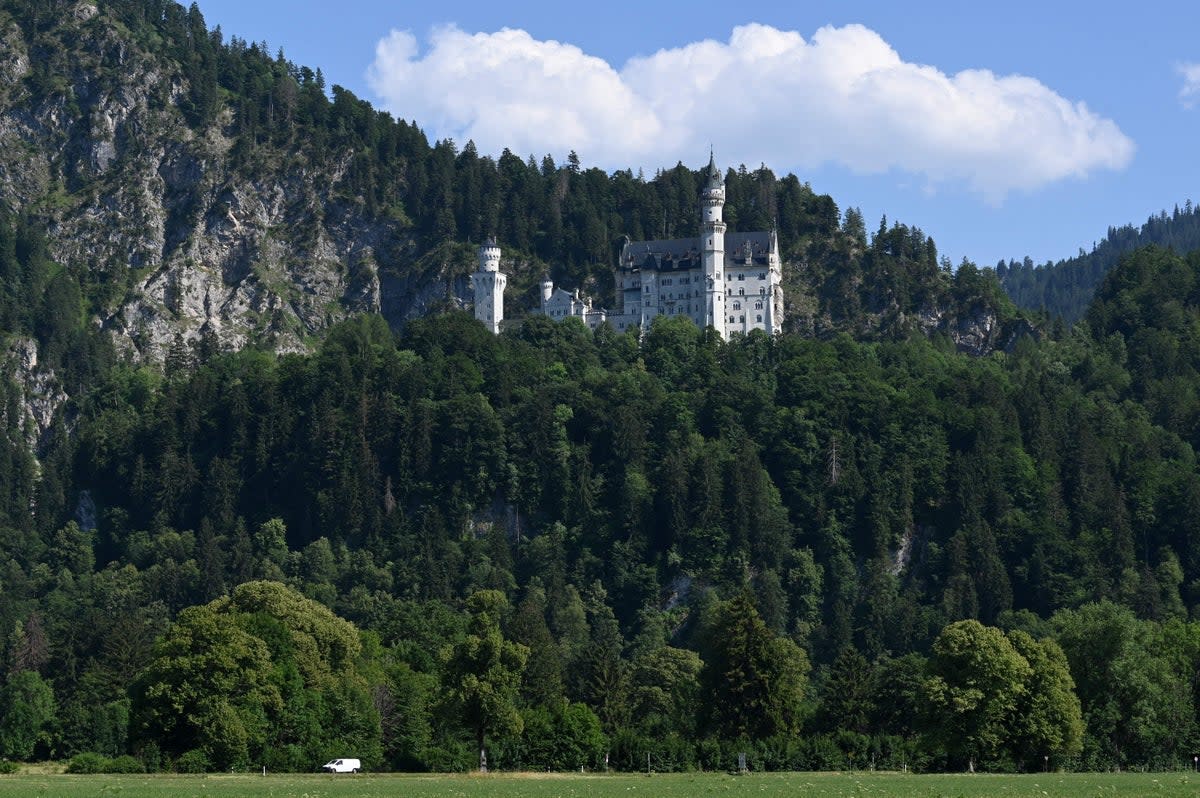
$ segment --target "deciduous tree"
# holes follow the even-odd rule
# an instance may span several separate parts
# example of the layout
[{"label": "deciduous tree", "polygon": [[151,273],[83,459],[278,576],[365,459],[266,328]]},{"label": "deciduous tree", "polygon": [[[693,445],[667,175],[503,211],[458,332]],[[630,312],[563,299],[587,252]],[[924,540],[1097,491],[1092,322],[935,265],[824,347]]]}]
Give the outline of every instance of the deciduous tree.
[{"label": "deciduous tree", "polygon": [[934,644],[929,666],[930,675],[925,684],[928,713],[926,718],[928,738],[973,772],[978,761],[998,757],[1006,743],[1010,720],[1026,690],[1026,684],[1033,671],[999,629],[984,626],[975,620],[955,622],[944,628]]},{"label": "deciduous tree", "polygon": [[520,733],[524,724],[516,705],[521,676],[530,651],[526,646],[506,640],[501,632],[501,617],[508,607],[504,594],[493,589],[475,592],[466,602],[470,616],[466,638],[446,650],[443,688],[445,703],[474,733],[479,753],[480,771],[487,771],[485,742],[487,734]]}]

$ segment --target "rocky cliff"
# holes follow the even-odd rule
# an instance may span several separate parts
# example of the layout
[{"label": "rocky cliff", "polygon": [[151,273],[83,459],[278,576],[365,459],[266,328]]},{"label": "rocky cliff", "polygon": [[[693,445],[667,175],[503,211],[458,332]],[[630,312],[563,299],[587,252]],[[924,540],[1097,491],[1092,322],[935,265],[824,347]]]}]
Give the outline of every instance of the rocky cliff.
[{"label": "rocky cliff", "polygon": [[[303,350],[309,337],[350,313],[373,310],[400,322],[445,297],[451,273],[470,270],[471,263],[444,263],[445,274],[426,274],[418,286],[401,266],[414,257],[414,243],[400,222],[361,213],[361,202],[345,184],[354,153],[329,147],[317,158],[303,148],[262,147],[232,159],[233,148],[247,146],[229,107],[221,107],[205,125],[192,124],[184,111],[189,79],[180,65],[147,50],[131,32],[87,0],[71,4],[57,24],[35,31],[0,10],[0,200],[11,209],[44,218],[53,258],[94,286],[96,322],[110,333],[119,350],[138,360],[161,360],[177,334],[190,341],[212,334],[225,349],[257,343],[282,351]],[[52,71],[34,69],[48,59],[56,62]]]}]

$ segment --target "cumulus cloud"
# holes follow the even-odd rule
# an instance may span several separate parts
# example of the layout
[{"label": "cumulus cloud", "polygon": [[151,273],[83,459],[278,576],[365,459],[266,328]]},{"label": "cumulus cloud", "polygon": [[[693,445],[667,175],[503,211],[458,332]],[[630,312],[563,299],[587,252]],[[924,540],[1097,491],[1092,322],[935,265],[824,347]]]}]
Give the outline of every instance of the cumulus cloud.
[{"label": "cumulus cloud", "polygon": [[1184,81],[1179,93],[1180,100],[1186,108],[1194,108],[1200,100],[1200,63],[1185,63],[1178,66],[1178,70]]},{"label": "cumulus cloud", "polygon": [[[1015,190],[1031,190],[1062,179],[1126,166],[1135,147],[1113,122],[1060,95],[1033,78],[970,69],[949,76],[931,66],[906,62],[878,33],[859,25],[820,28],[808,41],[798,33],[752,23],[735,28],[727,42],[707,40],[629,60],[620,70],[570,44],[537,40],[522,30],[469,34],[452,25],[434,29],[423,52],[411,32],[394,31],[380,42],[367,78],[387,109],[400,116],[417,120],[435,136],[474,141],[482,152],[499,153],[505,146],[522,155],[578,151],[585,160],[608,168],[669,165],[678,160],[697,160],[711,143],[722,161],[800,170],[834,162],[861,174],[897,170],[923,177],[930,187],[960,183],[994,202]],[[1189,80],[1190,92],[1200,92],[1200,78]]]}]

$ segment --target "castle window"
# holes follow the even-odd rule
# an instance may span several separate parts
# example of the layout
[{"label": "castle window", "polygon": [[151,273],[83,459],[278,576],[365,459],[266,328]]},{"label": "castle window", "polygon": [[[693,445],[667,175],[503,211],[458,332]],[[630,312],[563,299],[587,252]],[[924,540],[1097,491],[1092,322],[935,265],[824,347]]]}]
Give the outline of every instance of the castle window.
[{"label": "castle window", "polygon": [[755,309],[760,310],[764,307],[762,302],[756,302],[755,305]]},{"label": "castle window", "polygon": [[737,278],[737,280],[742,281],[746,278],[745,277],[744,273],[738,273]]},{"label": "castle window", "polygon": [[743,296],[744,294],[744,288],[739,288],[739,296]]},{"label": "castle window", "polygon": [[742,308],[741,307],[740,302],[734,302],[733,307],[734,310],[738,310]]},{"label": "castle window", "polygon": [[734,316],[730,316],[729,319],[730,323],[735,323],[736,321],[736,317]]},{"label": "castle window", "polygon": [[741,315],[739,321],[740,323],[744,323],[745,321],[745,316],[743,315]]},{"label": "castle window", "polygon": [[757,322],[760,322],[760,324],[763,320],[762,314],[757,314]]},{"label": "castle window", "polygon": [[761,272],[763,273],[759,273],[758,279],[761,280],[766,280],[767,276],[765,272]]},{"label": "castle window", "polygon": [[728,288],[727,291],[727,296],[732,296],[732,288]]}]

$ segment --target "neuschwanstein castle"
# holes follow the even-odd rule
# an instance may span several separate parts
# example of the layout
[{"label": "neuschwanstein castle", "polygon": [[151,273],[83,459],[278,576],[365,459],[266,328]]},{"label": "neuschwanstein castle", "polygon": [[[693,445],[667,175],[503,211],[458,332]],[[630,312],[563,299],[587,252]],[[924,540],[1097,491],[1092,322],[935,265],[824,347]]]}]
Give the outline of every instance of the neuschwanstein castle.
[{"label": "neuschwanstein castle", "polygon": [[[722,219],[725,196],[723,176],[711,156],[700,198],[700,234],[697,238],[632,242],[627,240],[622,248],[617,269],[617,297],[620,307],[616,313],[593,308],[589,300],[544,281],[541,286],[541,313],[557,319],[575,316],[594,329],[606,320],[619,332],[633,327],[646,329],[657,315],[689,316],[701,329],[712,326],[724,337],[757,329],[773,334],[782,331],[783,311],[780,255],[775,231],[726,234],[727,226]],[[479,249],[479,271],[471,276],[475,292],[475,316],[496,333],[503,318],[503,298],[506,276],[499,271],[500,249],[493,239]]]}]

